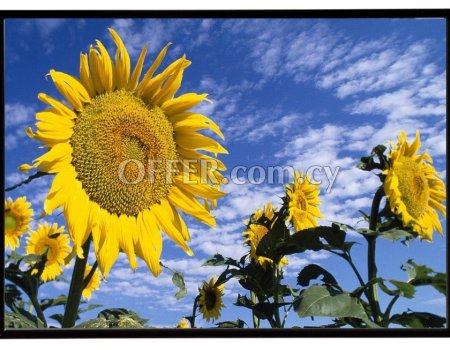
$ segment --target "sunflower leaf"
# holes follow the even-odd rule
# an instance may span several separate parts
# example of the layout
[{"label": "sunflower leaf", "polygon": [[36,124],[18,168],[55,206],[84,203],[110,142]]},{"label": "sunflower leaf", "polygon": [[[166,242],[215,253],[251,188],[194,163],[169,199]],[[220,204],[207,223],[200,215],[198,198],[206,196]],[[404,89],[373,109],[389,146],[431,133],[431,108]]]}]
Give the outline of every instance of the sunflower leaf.
[{"label": "sunflower leaf", "polygon": [[416,312],[410,311],[408,312],[403,312],[402,314],[398,314],[394,315],[390,318],[389,322],[401,325],[405,327],[412,328],[445,328],[446,318],[431,313],[425,312]]},{"label": "sunflower leaf", "polygon": [[311,264],[304,267],[300,272],[297,277],[297,283],[301,286],[305,287],[309,285],[311,281],[316,279],[322,276],[321,280],[324,284],[328,284],[338,286],[338,283],[331,273],[326,270],[320,266],[315,264]]},{"label": "sunflower leaf", "polygon": [[218,328],[244,328],[245,323],[243,320],[239,319],[235,320],[237,321],[226,321],[217,323]]},{"label": "sunflower leaf", "polygon": [[328,286],[321,286],[313,285],[307,289],[303,290],[299,297],[294,300],[294,309],[298,314],[302,318],[310,316],[312,317],[316,316],[346,318],[344,317],[358,318],[362,320],[370,327],[376,327],[368,318],[363,306],[358,299],[353,297],[348,293],[337,290]]},{"label": "sunflower leaf", "polygon": [[160,263],[163,267],[169,270],[172,274],[172,283],[179,289],[175,295],[175,298],[178,300],[186,296],[187,295],[187,291],[184,280],[184,277],[182,273],[171,268],[167,266],[162,263]]},{"label": "sunflower leaf", "polygon": [[426,286],[428,285],[433,287],[442,294],[447,295],[446,284],[446,274],[437,272],[425,265],[419,265],[415,263],[412,259],[409,259],[406,264],[401,266],[401,268],[408,273],[408,283],[414,286]]}]

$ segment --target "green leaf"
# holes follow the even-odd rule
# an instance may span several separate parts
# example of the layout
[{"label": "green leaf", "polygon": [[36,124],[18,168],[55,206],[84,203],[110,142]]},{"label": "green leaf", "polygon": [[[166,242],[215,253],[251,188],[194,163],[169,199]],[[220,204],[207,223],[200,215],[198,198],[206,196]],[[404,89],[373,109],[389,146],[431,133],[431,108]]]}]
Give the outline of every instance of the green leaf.
[{"label": "green leaf", "polygon": [[161,263],[160,263],[163,267],[169,270],[173,275],[172,277],[172,281],[175,286],[179,288],[178,292],[175,294],[175,298],[178,300],[182,298],[187,295],[187,291],[184,280],[184,277],[182,273],[175,270]]},{"label": "green leaf", "polygon": [[395,280],[389,280],[390,283],[397,287],[400,294],[402,296],[410,299],[414,297],[415,292],[415,288],[412,284]]},{"label": "green leaf", "polygon": [[377,235],[382,238],[387,240],[396,241],[402,239],[405,241],[408,241],[414,239],[415,237],[413,234],[405,230],[400,229],[396,228],[393,228],[386,231],[377,232]]},{"label": "green leaf", "polygon": [[[58,314],[54,314],[49,316],[49,318],[50,318],[57,321],[61,326],[63,321],[64,315],[60,313]],[[79,318],[78,316],[77,321]]]},{"label": "green leaf", "polygon": [[87,312],[92,310],[103,306],[102,304],[89,304],[86,308],[80,309],[78,311],[79,314]]},{"label": "green leaf", "polygon": [[5,310],[5,328],[38,328],[36,322],[29,319],[19,314],[11,312],[7,310]]},{"label": "green leaf", "polygon": [[122,308],[115,308],[111,309],[105,309],[99,313],[96,319],[89,320],[79,324],[75,328],[146,328],[146,323],[148,320],[142,318],[135,312],[131,310]]},{"label": "green leaf", "polygon": [[42,299],[40,303],[42,311],[46,310],[48,308],[56,306],[65,305],[67,301],[67,296],[63,295],[61,295],[57,297],[52,299]]},{"label": "green leaf", "polygon": [[402,269],[408,273],[408,282],[414,286],[431,286],[441,293],[447,296],[446,283],[446,274],[437,272],[425,265],[418,265],[411,259],[407,261],[406,265],[402,265]]},{"label": "green leaf", "polygon": [[235,320],[237,321],[226,321],[217,323],[218,328],[244,328],[245,323],[243,320],[239,319]]},{"label": "green leaf", "polygon": [[326,270],[320,266],[315,264],[311,264],[306,266],[302,269],[298,275],[297,279],[297,283],[302,286],[305,287],[309,285],[311,281],[323,276],[321,279],[323,283],[337,286],[338,284],[336,280],[331,273]]},{"label": "green leaf", "polygon": [[23,294],[21,292],[15,285],[11,284],[6,284],[5,287],[5,304],[12,309],[16,304],[18,302],[22,300],[21,294]]},{"label": "green leaf", "polygon": [[291,303],[275,303],[263,302],[255,303],[253,302],[245,296],[238,295],[237,301],[234,304],[234,305],[247,308],[253,310],[256,316],[261,319],[270,319],[273,317],[275,310],[283,306],[289,305]]},{"label": "green leaf", "polygon": [[205,262],[202,266],[217,266],[230,265],[238,267],[240,267],[240,264],[235,260],[231,258],[225,258],[220,254],[215,254],[214,256],[209,258]]},{"label": "green leaf", "polygon": [[410,328],[445,328],[446,318],[431,313],[425,312],[414,312],[411,311],[400,314],[393,315],[390,319],[390,323],[394,323]]},{"label": "green leaf", "polygon": [[294,302],[294,308],[298,315],[302,318],[310,316],[335,317],[341,318],[346,317],[358,318],[364,321],[369,327],[376,327],[368,318],[363,306],[361,304],[358,299],[353,297],[348,293],[336,290],[326,286],[321,286],[313,285],[307,289],[303,290],[299,297]]}]

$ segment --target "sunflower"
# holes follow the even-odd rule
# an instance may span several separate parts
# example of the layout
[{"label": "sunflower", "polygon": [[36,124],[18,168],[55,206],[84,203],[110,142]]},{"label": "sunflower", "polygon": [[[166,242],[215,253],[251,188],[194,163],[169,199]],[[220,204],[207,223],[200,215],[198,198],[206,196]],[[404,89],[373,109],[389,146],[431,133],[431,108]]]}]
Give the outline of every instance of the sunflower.
[{"label": "sunflower", "polygon": [[415,139],[412,144],[407,143],[406,134],[403,130],[398,138],[397,146],[394,144],[389,154],[390,166],[382,172],[386,176],[383,186],[386,195],[392,212],[401,219],[404,226],[410,227],[418,234],[420,238],[432,241],[433,230],[435,230],[442,235],[442,229],[437,211],[446,217],[446,207],[443,203],[446,199],[446,192],[445,185],[440,175],[431,164],[433,159],[425,152],[418,154],[417,153],[421,145],[419,130],[416,133]]},{"label": "sunflower", "polygon": [[[223,139],[220,128],[207,117],[189,110],[207,98],[206,94],[188,93],[174,97],[180,87],[184,71],[191,63],[184,54],[159,74],[155,74],[169,47],[170,43],[162,49],[144,76],[140,80],[147,49],[143,48],[132,73],[130,75],[130,57],[120,37],[113,29],[108,29],[117,48],[114,63],[102,43],[97,40],[95,46],[91,46],[88,54],[81,53],[79,78],[51,69],[49,74],[59,92],[67,100],[68,105],[42,93],[37,97],[51,107],[36,114],[38,131],[26,130],[29,136],[42,142],[48,147],[48,152],[33,161],[33,165],[24,164],[19,168],[25,172],[33,168],[55,175],[44,205],[44,214],[51,214],[57,207],[62,207],[78,258],[83,258],[82,246],[92,232],[95,253],[101,272],[106,277],[121,251],[127,254],[132,270],[137,268],[136,256],[141,257],[156,277],[161,271],[159,260],[162,249],[161,229],[189,255],[193,254],[186,242],[190,240],[189,232],[179,210],[210,226],[216,225],[208,207],[225,194],[217,188],[224,177],[219,173],[226,168],[216,157],[218,153],[228,153],[221,145],[211,138],[197,132],[208,128]],[[199,150],[209,152],[213,155],[202,154]],[[186,171],[190,177],[186,182]]]},{"label": "sunflower", "polygon": [[[63,272],[64,259],[67,257],[71,250],[69,243],[69,238],[67,234],[63,233],[64,229],[64,225],[58,228],[56,222],[50,226],[46,221],[44,224],[38,224],[36,231],[30,230],[30,235],[27,240],[26,253],[41,255],[47,253],[45,265],[41,278],[45,282],[53,280]],[[36,274],[38,270],[34,269],[31,274]]]},{"label": "sunflower", "polygon": [[178,325],[177,324],[177,328],[191,328],[190,326],[190,322],[185,318],[183,317],[180,321]]},{"label": "sunflower", "polygon": [[[244,233],[246,237],[246,242],[250,247],[250,256],[251,260],[265,268],[273,263],[273,260],[269,258],[257,255],[256,253],[258,246],[262,239],[269,231],[266,225],[259,221],[264,218],[272,221],[275,215],[277,209],[272,207],[272,204],[269,202],[263,209],[257,210],[253,215],[253,223],[250,223]],[[284,257],[279,261],[279,266],[282,267],[288,263],[287,259]]]},{"label": "sunflower", "polygon": [[[96,270],[93,274],[91,278],[85,288],[83,289],[82,294],[83,297],[88,300],[90,299],[93,291],[99,289],[100,281],[100,276],[98,270]],[[86,267],[84,277],[85,278],[88,276],[92,269],[92,265],[86,264]]]},{"label": "sunflower", "polygon": [[299,231],[317,226],[316,218],[323,218],[318,206],[320,205],[319,196],[320,192],[317,185],[311,183],[309,177],[301,175],[295,170],[294,177],[294,183],[286,186],[286,191],[288,206],[288,213],[287,220],[290,221],[296,231]]},{"label": "sunflower", "polygon": [[20,236],[24,234],[27,229],[29,229],[29,224],[32,220],[33,210],[29,207],[31,207],[31,203],[26,201],[26,196],[17,198],[14,202],[10,197],[5,201],[4,224],[5,244],[5,248],[10,247],[13,251],[21,245],[19,240]]},{"label": "sunflower", "polygon": [[208,322],[211,319],[218,319],[220,316],[220,310],[224,305],[222,301],[223,292],[224,284],[214,287],[215,282],[216,282],[215,278],[211,278],[210,282],[204,281],[202,288],[199,289],[200,295],[199,301],[200,311],[203,315],[203,316]]}]

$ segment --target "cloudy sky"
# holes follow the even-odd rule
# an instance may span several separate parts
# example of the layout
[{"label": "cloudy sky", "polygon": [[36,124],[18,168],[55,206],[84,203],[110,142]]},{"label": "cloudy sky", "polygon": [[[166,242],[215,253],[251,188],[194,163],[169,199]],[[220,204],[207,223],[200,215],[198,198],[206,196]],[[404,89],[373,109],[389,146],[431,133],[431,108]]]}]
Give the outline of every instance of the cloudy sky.
[{"label": "cloudy sky", "polygon": [[[423,145],[435,159],[435,167],[446,177],[445,151],[446,147],[445,21],[440,19],[337,19],[333,20],[275,19],[268,20],[226,19],[76,19],[72,20],[44,19],[40,20],[7,20],[6,25],[5,128],[6,168],[6,187],[26,178],[16,170],[20,164],[30,161],[42,153],[38,144],[25,136],[24,129],[34,123],[34,113],[45,107],[36,99],[39,92],[59,96],[46,75],[51,68],[77,76],[80,51],[86,52],[90,44],[100,38],[112,53],[113,45],[106,28],[112,27],[120,34],[134,63],[143,45],[147,43],[151,59],[169,41],[173,43],[166,58],[166,64],[185,53],[193,63],[185,73],[181,92],[207,92],[214,103],[199,106],[198,110],[211,117],[221,126],[229,154],[221,158],[228,167],[227,176],[235,166],[288,166],[305,171],[312,166],[327,167],[327,171],[337,175],[331,189],[324,170],[315,177],[321,181],[321,210],[325,217],[324,224],[335,221],[361,225],[358,209],[367,211],[379,182],[378,177],[355,168],[360,157],[368,154],[373,146],[392,140],[404,129],[411,139],[418,128],[421,132]],[[187,256],[166,239],[162,258],[165,264],[184,273],[189,293],[183,300],[176,301],[170,274],[164,273],[155,279],[142,265],[134,274],[129,268],[125,257],[121,256],[108,279],[90,301],[109,307],[126,307],[136,310],[154,326],[172,326],[192,310],[192,302],[202,281],[220,273],[221,269],[201,266],[206,258],[216,253],[237,258],[247,252],[242,240],[243,220],[269,200],[279,205],[283,189],[282,183],[269,184],[267,180],[260,183],[230,184],[223,188],[229,194],[220,201],[215,213],[218,224],[214,230],[188,219],[195,257]],[[409,247],[382,241],[378,247],[379,272],[382,277],[406,280],[406,273],[399,268],[410,257],[439,271],[445,271],[445,237],[436,236],[433,244],[415,241]],[[300,268],[312,262],[330,269],[342,285],[350,290],[358,284],[344,263],[325,253],[307,253],[290,258],[285,277],[293,283]],[[397,310],[429,311],[445,315],[445,299],[433,290],[426,288],[418,291],[414,300],[398,301]],[[14,197],[26,194],[38,214],[52,179],[44,177],[7,194]],[[250,322],[249,313],[232,305],[238,293],[245,293],[236,282],[226,285],[225,309],[220,320],[243,319]],[[353,236],[359,244],[354,249],[355,261],[365,276],[365,245],[363,239]],[[67,282],[51,283],[42,290],[42,298],[68,292]],[[304,325],[312,323],[291,314],[288,325]],[[62,215],[45,219],[64,224]],[[95,310],[82,317],[95,317]],[[70,268],[64,276],[70,279]],[[202,326],[214,325],[199,321]]]}]

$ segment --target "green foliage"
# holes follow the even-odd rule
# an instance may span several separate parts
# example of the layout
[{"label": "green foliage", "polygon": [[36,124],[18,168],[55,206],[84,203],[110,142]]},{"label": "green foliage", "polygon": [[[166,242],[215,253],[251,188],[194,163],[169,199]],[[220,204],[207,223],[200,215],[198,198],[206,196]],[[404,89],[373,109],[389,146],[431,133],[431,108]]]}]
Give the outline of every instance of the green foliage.
[{"label": "green foliage", "polygon": [[398,314],[391,316],[390,323],[398,324],[399,325],[410,328],[445,328],[446,322],[446,318],[433,314],[426,312],[415,312],[410,311]]},{"label": "green foliage", "polygon": [[402,269],[408,273],[408,283],[414,286],[431,286],[441,293],[447,296],[446,283],[446,275],[443,273],[436,272],[432,269],[424,265],[419,265],[415,263],[411,258],[405,265],[402,265]]},{"label": "green foliage", "polygon": [[142,318],[135,312],[131,310],[122,308],[114,308],[112,309],[106,309],[102,311],[98,314],[97,318],[83,322],[76,326],[75,328],[146,328],[146,324],[148,320]]},{"label": "green foliage", "polygon": [[358,299],[353,297],[348,293],[343,292],[327,286],[320,286],[314,285],[301,292],[299,297],[294,302],[294,308],[300,317],[314,316],[337,317],[354,317],[364,319],[368,318],[365,311]]},{"label": "green foliage", "polygon": [[326,270],[320,266],[315,264],[310,264],[303,268],[298,275],[297,279],[297,283],[301,286],[305,287],[309,285],[311,280],[314,280],[323,275],[322,282],[329,285],[338,286],[338,283],[331,273]]},{"label": "green foliage", "polygon": [[245,323],[246,324],[243,320],[239,319],[235,320],[237,321],[226,321],[217,323],[218,328],[244,328]]},{"label": "green foliage", "polygon": [[182,273],[175,270],[161,263],[160,262],[161,265],[172,273],[172,281],[175,286],[179,289],[175,295],[175,298],[178,300],[186,296],[187,295],[187,291],[184,280],[184,277]]}]

